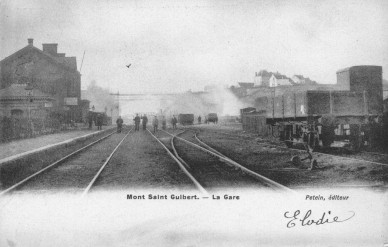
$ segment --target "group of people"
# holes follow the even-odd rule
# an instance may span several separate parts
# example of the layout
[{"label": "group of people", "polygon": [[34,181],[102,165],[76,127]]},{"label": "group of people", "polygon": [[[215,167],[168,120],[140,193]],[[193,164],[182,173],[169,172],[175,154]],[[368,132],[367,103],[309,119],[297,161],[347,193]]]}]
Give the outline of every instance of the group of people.
[{"label": "group of people", "polygon": [[[148,119],[147,115],[140,116],[137,113],[133,120],[135,124],[135,131],[139,131],[140,129],[140,123],[142,123],[143,130],[146,130],[147,122],[148,124]],[[155,115],[152,119],[153,132],[155,133],[158,131],[159,123],[159,119]],[[121,133],[123,122],[123,120],[120,115],[116,121],[117,127],[117,133]],[[167,117],[163,116],[161,121],[162,125],[162,129],[165,130],[166,128],[167,123],[166,118]],[[176,129],[177,120],[175,116],[174,115],[171,121],[174,130],[175,129]]]},{"label": "group of people", "polygon": [[[147,122],[148,124],[148,117],[144,114],[143,116],[139,116],[139,114],[136,114],[135,118],[133,119],[135,123],[135,131],[139,131],[140,127],[140,121],[142,124],[143,130],[146,130]],[[153,132],[155,133],[158,131],[159,121],[159,120],[155,114],[152,119]],[[165,115],[164,117],[163,115],[161,120],[162,124],[162,129],[165,130],[166,128],[167,123]],[[172,121],[173,128],[176,129],[177,120],[175,116],[173,116]]]},{"label": "group of people", "polygon": [[92,129],[93,121],[95,122],[95,126],[96,125],[98,130],[102,130],[103,121],[104,117],[103,115],[99,113],[95,115],[94,115],[91,113],[90,112],[87,118],[88,122],[88,128],[91,129]]},{"label": "group of people", "polygon": [[[139,114],[136,114],[135,118],[133,119],[135,124],[135,131],[139,131],[140,127],[140,123],[141,121],[143,130],[146,130],[146,127],[148,122],[148,118],[146,114],[142,115],[144,116],[139,116]],[[155,125],[157,126],[158,125],[157,118],[155,121],[156,115],[153,120],[153,124],[155,127]]]},{"label": "group of people", "polygon": [[[140,123],[142,123],[143,130],[146,130],[146,127],[148,122],[148,118],[146,114],[142,115],[144,116],[140,116],[137,113],[133,120],[135,124],[135,131],[139,131],[140,127]],[[152,118],[153,133],[154,132],[155,134],[158,130],[159,122],[159,120],[156,115]],[[123,120],[120,115],[116,121],[117,127],[117,133],[121,133],[123,124]],[[177,122],[178,122],[175,116],[175,115],[171,118],[171,122],[173,129],[177,129]],[[167,123],[166,118],[165,116],[162,116],[162,121],[161,119],[162,125],[162,129],[165,130],[166,128]]]}]

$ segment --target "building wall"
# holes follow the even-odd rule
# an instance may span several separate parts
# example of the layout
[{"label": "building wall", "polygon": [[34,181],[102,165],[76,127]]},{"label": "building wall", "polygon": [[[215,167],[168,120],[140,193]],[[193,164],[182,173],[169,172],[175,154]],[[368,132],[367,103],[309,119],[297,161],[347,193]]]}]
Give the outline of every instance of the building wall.
[{"label": "building wall", "polygon": [[255,76],[254,80],[255,86],[269,86],[270,77],[266,76]]},{"label": "building wall", "polygon": [[32,83],[35,89],[36,87],[43,92],[51,95],[55,99],[52,109],[59,112],[64,110],[64,97],[76,97],[80,103],[80,75],[78,71],[69,69],[57,63],[43,54],[39,50],[31,48],[19,55],[5,60],[1,64],[1,83],[0,88],[5,88],[9,86],[13,83]]},{"label": "building wall", "polygon": [[23,111],[21,117],[25,117],[38,118],[44,118],[48,115],[50,111],[49,108],[45,107],[45,103],[49,102],[45,100],[35,100],[32,102],[27,101],[29,100],[14,100],[16,101],[12,101],[2,102],[0,105],[1,105],[0,110],[0,117],[11,117],[12,115],[12,111],[15,110],[19,110]]},{"label": "building wall", "polygon": [[291,85],[290,80],[288,79],[278,79],[274,76],[273,75],[270,79],[269,86],[271,87],[275,87],[283,85]]},{"label": "building wall", "polygon": [[292,79],[295,83],[300,84],[305,82],[305,80],[300,78],[301,77],[295,76],[293,76]]}]

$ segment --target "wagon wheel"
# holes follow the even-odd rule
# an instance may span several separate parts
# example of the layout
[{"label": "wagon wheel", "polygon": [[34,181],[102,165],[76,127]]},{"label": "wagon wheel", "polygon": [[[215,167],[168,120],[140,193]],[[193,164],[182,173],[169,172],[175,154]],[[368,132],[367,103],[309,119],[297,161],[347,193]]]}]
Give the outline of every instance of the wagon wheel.
[{"label": "wagon wheel", "polygon": [[361,150],[362,144],[362,137],[360,136],[355,136],[352,138],[351,147],[352,145],[352,150],[355,152],[357,152]]},{"label": "wagon wheel", "polygon": [[360,127],[356,125],[351,126],[351,146],[353,151],[357,152],[361,149],[362,143],[362,138],[361,134]]},{"label": "wagon wheel", "polygon": [[316,134],[312,132],[308,133],[308,136],[307,145],[310,151],[311,152],[312,152],[318,149],[319,148],[319,144]]},{"label": "wagon wheel", "polygon": [[280,138],[279,131],[277,130],[278,131],[274,131],[274,127],[276,126],[271,126],[271,135],[275,138]]},{"label": "wagon wheel", "polygon": [[284,136],[284,141],[286,145],[288,148],[292,148],[293,146],[293,141],[292,132],[290,131],[285,131]]}]

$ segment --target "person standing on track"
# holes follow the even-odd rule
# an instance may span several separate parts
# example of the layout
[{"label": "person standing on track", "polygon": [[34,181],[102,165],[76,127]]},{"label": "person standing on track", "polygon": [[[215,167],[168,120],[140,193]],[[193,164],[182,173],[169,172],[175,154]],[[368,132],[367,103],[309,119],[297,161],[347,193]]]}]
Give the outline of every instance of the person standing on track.
[{"label": "person standing on track", "polygon": [[201,124],[201,116],[198,116],[198,124]]},{"label": "person standing on track", "polygon": [[176,129],[177,127],[176,128],[177,120],[175,116],[174,114],[173,117],[171,121],[173,126],[173,129]]},{"label": "person standing on track", "polygon": [[166,130],[166,119],[164,115],[162,117],[162,129],[165,130]]},{"label": "person standing on track", "polygon": [[123,120],[120,115],[116,121],[117,127],[117,133],[121,133],[123,122]]},{"label": "person standing on track", "polygon": [[135,131],[139,131],[140,119],[139,115],[137,113],[135,119],[134,117],[135,127]]},{"label": "person standing on track", "polygon": [[144,116],[142,118],[142,122],[143,130],[146,130],[146,127],[148,120],[147,116],[144,114]]},{"label": "person standing on track", "polygon": [[155,134],[158,129],[158,121],[157,116],[154,116],[152,123],[152,124],[154,128],[154,132]]}]

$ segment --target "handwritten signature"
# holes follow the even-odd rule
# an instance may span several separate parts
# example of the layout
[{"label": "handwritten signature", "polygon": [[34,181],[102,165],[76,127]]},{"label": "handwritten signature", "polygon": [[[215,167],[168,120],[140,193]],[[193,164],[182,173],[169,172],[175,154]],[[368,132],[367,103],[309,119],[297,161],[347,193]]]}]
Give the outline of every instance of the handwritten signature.
[{"label": "handwritten signature", "polygon": [[339,218],[339,216],[335,216],[331,215],[331,211],[328,211],[326,216],[326,212],[323,212],[322,216],[318,219],[311,219],[310,217],[312,213],[312,210],[308,210],[305,214],[301,214],[300,210],[296,210],[296,211],[292,213],[288,211],[284,213],[284,217],[288,219],[292,219],[287,223],[287,228],[290,228],[295,227],[298,222],[300,222],[301,226],[322,225],[328,223],[339,223],[344,222],[349,220],[355,216],[355,212],[351,211],[348,211],[353,214],[350,217],[346,218]]}]

